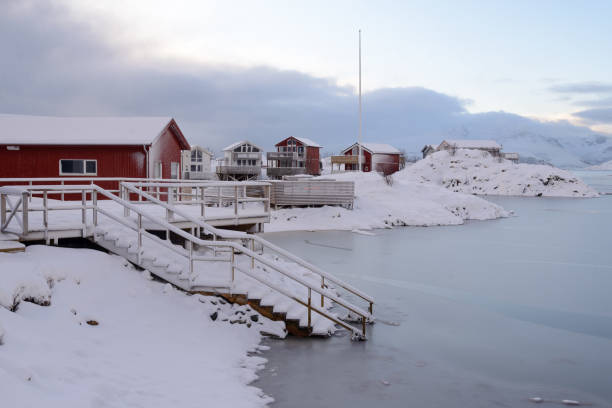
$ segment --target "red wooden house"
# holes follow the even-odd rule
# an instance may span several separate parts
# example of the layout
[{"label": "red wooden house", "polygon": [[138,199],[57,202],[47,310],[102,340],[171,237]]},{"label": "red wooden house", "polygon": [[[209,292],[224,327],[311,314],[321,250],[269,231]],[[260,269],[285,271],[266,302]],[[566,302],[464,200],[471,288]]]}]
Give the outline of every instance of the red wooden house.
[{"label": "red wooden house", "polygon": [[[401,152],[391,145],[378,143],[361,143],[362,159],[362,171],[365,172],[375,171],[387,175],[394,173],[400,169],[401,157]],[[342,156],[332,156],[332,168],[334,164],[344,165],[344,169],[348,171],[353,170],[358,170],[359,148],[359,144],[356,143],[342,151]]]},{"label": "red wooden house", "polygon": [[189,150],[190,146],[174,119],[167,117],[51,117],[16,115],[0,115],[0,178],[115,177],[138,178],[180,178],[181,150]]},{"label": "red wooden house", "polygon": [[286,175],[297,175],[301,174],[320,175],[321,171],[320,156],[320,152],[321,146],[315,142],[306,138],[290,136],[275,145],[276,151],[267,153],[267,174],[269,178],[281,178]]}]

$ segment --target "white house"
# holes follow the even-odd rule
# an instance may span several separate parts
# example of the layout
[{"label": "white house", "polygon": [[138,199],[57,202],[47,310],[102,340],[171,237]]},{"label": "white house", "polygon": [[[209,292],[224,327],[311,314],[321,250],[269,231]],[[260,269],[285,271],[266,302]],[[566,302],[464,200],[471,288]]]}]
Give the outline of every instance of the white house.
[{"label": "white house", "polygon": [[214,178],[214,174],[211,170],[211,161],[214,154],[201,146],[193,145],[190,150],[186,150],[182,151],[183,178],[194,180],[209,180]]},{"label": "white house", "polygon": [[501,151],[502,147],[496,141],[492,140],[467,140],[469,139],[453,140],[447,139],[443,140],[437,148],[438,151],[442,150],[465,149],[480,150],[489,152],[492,156],[500,156]]},{"label": "white house", "polygon": [[231,144],[223,149],[224,158],[217,163],[216,172],[221,180],[246,180],[255,179],[259,177],[261,173],[262,159],[262,149],[256,145],[248,141],[242,141]]}]

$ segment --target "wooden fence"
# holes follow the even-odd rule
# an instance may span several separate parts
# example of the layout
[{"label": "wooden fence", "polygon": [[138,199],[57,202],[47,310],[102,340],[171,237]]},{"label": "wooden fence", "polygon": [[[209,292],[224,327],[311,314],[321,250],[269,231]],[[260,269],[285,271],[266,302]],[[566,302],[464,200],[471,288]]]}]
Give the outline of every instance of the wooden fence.
[{"label": "wooden fence", "polygon": [[343,206],[349,208],[353,208],[354,194],[354,181],[320,180],[286,181],[269,181],[271,184],[270,203],[276,207],[281,206],[310,206],[333,205]]}]

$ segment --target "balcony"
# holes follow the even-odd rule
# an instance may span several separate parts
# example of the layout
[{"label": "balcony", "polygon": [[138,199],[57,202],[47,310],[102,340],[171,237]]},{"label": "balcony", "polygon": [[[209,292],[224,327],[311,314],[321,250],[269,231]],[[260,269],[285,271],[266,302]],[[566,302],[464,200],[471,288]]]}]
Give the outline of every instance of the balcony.
[{"label": "balcony", "polygon": [[281,178],[288,175],[297,175],[306,174],[306,168],[302,167],[267,167],[267,176],[270,178]]},{"label": "balcony", "polygon": [[214,173],[210,172],[203,172],[189,171],[184,173],[184,179],[189,180],[213,180],[216,178]]},{"label": "balcony", "polygon": [[239,159],[249,159],[253,160],[253,159],[257,160],[261,160],[261,153],[259,152],[232,152],[232,161],[236,161]]},{"label": "balcony", "polygon": [[301,159],[305,156],[304,155],[303,153],[293,152],[267,152],[266,154],[267,156],[267,160],[281,160],[285,161],[290,160],[296,160]]},{"label": "balcony", "polygon": [[357,165],[359,161],[359,157],[357,156],[344,155],[340,156],[332,156],[331,159],[331,163],[334,164],[355,164]]},{"label": "balcony", "polygon": [[223,174],[227,175],[231,174],[234,175],[259,175],[261,171],[261,166],[248,166],[226,165],[221,165],[216,167],[216,173],[223,175]]}]

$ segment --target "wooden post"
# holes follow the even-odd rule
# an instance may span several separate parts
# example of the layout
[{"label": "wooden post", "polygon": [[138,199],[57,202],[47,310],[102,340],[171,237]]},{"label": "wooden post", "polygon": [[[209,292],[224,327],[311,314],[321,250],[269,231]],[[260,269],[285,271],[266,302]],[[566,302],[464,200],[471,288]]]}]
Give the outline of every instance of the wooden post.
[{"label": "wooden post", "polygon": [[235,251],[233,246],[232,245],[231,262],[231,279],[232,283],[234,282],[235,274]]},{"label": "wooden post", "polygon": [[[255,252],[255,246],[254,239],[251,239],[251,251],[254,252]],[[255,265],[255,259],[252,255],[251,257],[251,269],[254,269]]]},{"label": "wooden post", "polygon": [[266,185],[265,187],[264,185],[264,195],[266,199],[264,202],[264,211],[265,213],[269,213],[270,211],[270,207],[271,191],[271,187],[270,185]]},{"label": "wooden post", "polygon": [[[168,186],[167,191],[167,203],[170,205],[174,204],[173,199],[173,189],[176,189]],[[170,209],[166,209],[166,218],[169,223],[173,220],[173,213]]]},{"label": "wooden post", "polygon": [[0,194],[0,227],[3,227],[6,222],[7,215],[6,214],[6,206],[7,208],[6,201],[6,194]]},{"label": "wooden post", "polygon": [[311,326],[311,288],[308,288],[308,328],[312,327]]},{"label": "wooden post", "polygon": [[[322,276],[321,279],[321,289],[324,289],[325,287],[324,276]],[[324,296],[325,295],[321,294],[321,307],[324,307]]]},{"label": "wooden post", "polygon": [[234,187],[234,214],[237,218],[238,212],[238,187],[236,184]]},{"label": "wooden post", "polygon": [[98,217],[97,198],[97,190],[93,189],[95,190],[92,190],[92,197],[93,211],[92,209],[93,215],[93,222],[94,226],[97,226],[98,224]]},{"label": "wooden post", "polygon": [[[121,183],[120,185],[120,197],[124,200],[128,201],[129,203],[129,195],[126,199],[127,188],[125,188]],[[124,215],[125,217],[129,217],[130,215],[130,210],[126,205],[124,208]]]},{"label": "wooden post", "polygon": [[29,194],[27,191],[23,191],[25,192],[22,192],[22,232],[23,236],[27,235],[29,231],[28,218],[28,204]]}]

